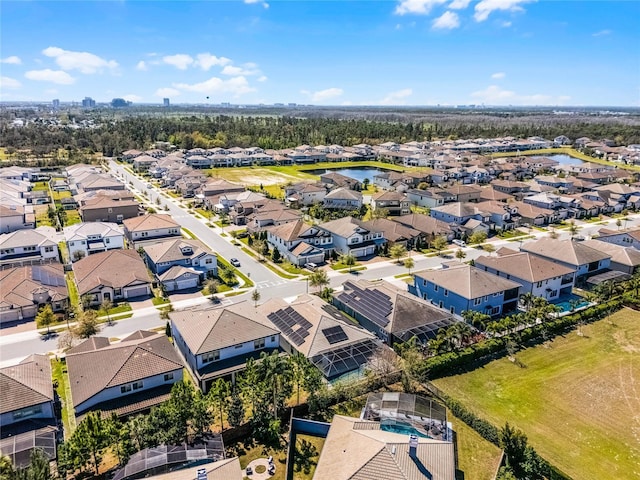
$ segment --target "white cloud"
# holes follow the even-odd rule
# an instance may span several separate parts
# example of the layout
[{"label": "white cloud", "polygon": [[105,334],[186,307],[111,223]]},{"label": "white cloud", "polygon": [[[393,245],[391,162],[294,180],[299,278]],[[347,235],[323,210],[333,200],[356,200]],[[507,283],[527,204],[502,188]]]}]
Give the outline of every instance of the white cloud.
[{"label": "white cloud", "polygon": [[334,87],[314,92],[310,92],[306,90],[300,92],[309,96],[313,102],[323,102],[340,96],[344,93],[343,89]]},{"label": "white cloud", "polygon": [[17,80],[9,77],[4,76],[0,76],[0,89],[16,89],[21,87],[21,83]]},{"label": "white cloud", "polygon": [[255,88],[250,87],[245,77],[243,76],[240,76],[224,80],[217,77],[213,77],[206,81],[194,84],[178,83],[173,84],[173,87],[182,90],[200,93],[212,94],[223,93],[231,93],[236,97],[248,93],[254,92]]},{"label": "white cloud", "polygon": [[177,55],[164,56],[163,59],[164,63],[171,65],[181,70],[185,70],[194,63],[194,59],[190,55],[184,54],[175,54]]},{"label": "white cloud", "polygon": [[504,21],[499,25],[504,28],[508,28],[512,26],[512,22],[510,21]]},{"label": "white cloud", "polygon": [[448,8],[453,9],[466,9],[470,3],[471,0],[454,0],[449,4]]},{"label": "white cloud", "polygon": [[50,82],[55,84],[68,85],[75,83],[75,79],[65,71],[59,70],[44,69],[42,70],[33,70],[25,72],[25,77],[29,80]]},{"label": "white cloud", "polygon": [[20,65],[22,62],[20,58],[16,56],[10,56],[6,58],[0,60],[0,63],[9,64]]},{"label": "white cloud", "polygon": [[398,15],[413,14],[420,14],[424,15],[429,14],[433,6],[445,3],[448,0],[401,0],[397,6],[394,12]]},{"label": "white cloud", "polygon": [[148,69],[147,65],[145,61],[139,61],[137,65],[136,64],[136,69],[142,71],[147,71]]},{"label": "white cloud", "polygon": [[475,5],[475,12],[474,17],[476,21],[481,22],[486,20],[493,11],[509,11],[514,12],[519,11],[523,11],[523,8],[519,5],[527,3],[534,2],[537,0],[482,0]]},{"label": "white cloud", "polygon": [[118,63],[113,60],[107,60],[91,53],[85,52],[68,51],[57,47],[48,47],[41,52],[46,56],[54,58],[58,66],[64,70],[78,70],[84,74],[93,74],[108,69],[112,70],[118,68]]},{"label": "white cloud", "polygon": [[608,29],[603,29],[605,30],[601,30],[592,34],[593,37],[606,36],[611,34],[612,32],[612,31]]},{"label": "white cloud", "polygon": [[471,97],[484,104],[495,105],[561,105],[569,101],[571,97],[565,95],[557,96],[544,94],[522,95],[510,90],[503,89],[496,85],[491,85],[485,89],[471,93]]},{"label": "white cloud", "polygon": [[218,57],[209,53],[202,53],[197,55],[197,65],[203,70],[207,71],[213,66],[224,66],[232,62],[230,59],[225,57]]},{"label": "white cloud", "polygon": [[142,99],[143,98],[139,96],[134,94],[131,94],[121,97],[125,100],[129,102],[140,102]]},{"label": "white cloud", "polygon": [[180,91],[176,89],[172,88],[160,88],[155,91],[155,96],[163,98],[179,96],[180,95]]},{"label": "white cloud", "polygon": [[438,29],[443,30],[459,28],[460,24],[459,16],[453,12],[447,11],[439,17],[433,21],[432,26],[433,29]]},{"label": "white cloud", "polygon": [[264,75],[260,76],[257,80],[259,82],[264,82],[268,80],[268,77]]},{"label": "white cloud", "polygon": [[224,75],[235,76],[247,76],[258,75],[261,73],[259,69],[256,69],[257,65],[253,63],[248,63],[240,67],[236,66],[228,65],[224,67],[221,73]]},{"label": "white cloud", "polygon": [[269,8],[269,4],[267,3],[262,0],[244,0],[244,3],[247,4],[255,4],[260,3],[265,9]]},{"label": "white cloud", "polygon": [[505,78],[506,74],[503,72],[498,72],[491,75],[492,80],[493,79],[501,79]]},{"label": "white cloud", "polygon": [[385,98],[378,102],[383,105],[400,105],[404,104],[404,99],[412,95],[413,91],[409,88],[389,93]]}]

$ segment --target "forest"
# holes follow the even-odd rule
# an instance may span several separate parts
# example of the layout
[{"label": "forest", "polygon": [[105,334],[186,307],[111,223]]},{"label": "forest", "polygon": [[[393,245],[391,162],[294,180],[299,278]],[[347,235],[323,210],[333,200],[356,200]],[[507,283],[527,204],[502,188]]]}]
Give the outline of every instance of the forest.
[{"label": "forest", "polygon": [[[9,153],[28,148],[35,155],[44,155],[62,149],[115,156],[129,149],[148,149],[156,141],[168,141],[180,148],[246,147],[257,146],[267,149],[289,148],[304,144],[317,145],[337,144],[347,146],[361,143],[376,144],[387,142],[429,141],[439,139],[492,138],[504,136],[525,137],[536,136],[551,139],[563,134],[572,139],[587,137],[597,140],[607,138],[621,145],[640,143],[640,115],[636,112],[613,115],[596,115],[592,113],[575,113],[555,114],[550,111],[477,111],[471,110],[415,111],[410,109],[396,111],[383,109],[361,110],[301,109],[268,115],[269,110],[233,110],[233,116],[226,110],[204,109],[162,111],[152,108],[125,110],[101,109],[88,111],[74,110],[54,114],[28,109],[0,110],[0,138]],[[11,123],[14,118],[32,119],[23,127],[15,128]],[[89,122],[89,126],[77,126],[83,122]]]}]

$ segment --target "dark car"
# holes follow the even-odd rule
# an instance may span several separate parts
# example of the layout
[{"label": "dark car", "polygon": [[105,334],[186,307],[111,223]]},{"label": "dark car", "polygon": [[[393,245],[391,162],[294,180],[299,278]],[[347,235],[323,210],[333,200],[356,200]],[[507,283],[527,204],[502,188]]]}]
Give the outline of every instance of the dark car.
[{"label": "dark car", "polygon": [[231,258],[229,263],[235,267],[239,267],[241,266],[240,261],[236,258]]}]

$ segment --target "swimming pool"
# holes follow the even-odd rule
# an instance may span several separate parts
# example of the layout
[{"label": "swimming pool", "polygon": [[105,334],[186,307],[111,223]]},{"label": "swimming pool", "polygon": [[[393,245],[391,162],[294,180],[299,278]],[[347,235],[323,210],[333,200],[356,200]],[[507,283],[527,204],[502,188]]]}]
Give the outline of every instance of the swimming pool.
[{"label": "swimming pool", "polygon": [[573,296],[553,304],[561,309],[560,314],[567,313],[572,311],[572,306],[571,304],[572,300],[576,300],[577,302],[573,307],[573,311],[586,307],[591,303],[578,296]]},{"label": "swimming pool", "polygon": [[405,423],[399,422],[394,420],[390,421],[382,421],[380,425],[381,430],[389,432],[401,434],[406,435],[416,435],[420,437],[427,438],[433,438],[426,434]]}]

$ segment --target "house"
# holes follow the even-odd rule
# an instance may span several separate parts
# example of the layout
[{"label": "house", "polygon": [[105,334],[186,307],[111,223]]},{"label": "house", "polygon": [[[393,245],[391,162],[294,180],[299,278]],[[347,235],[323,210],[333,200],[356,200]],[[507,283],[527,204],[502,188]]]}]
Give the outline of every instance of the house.
[{"label": "house", "polygon": [[344,187],[340,187],[327,193],[322,202],[324,207],[328,209],[359,210],[363,204],[363,195],[358,191]]},{"label": "house", "polygon": [[290,354],[297,352],[302,354],[321,371],[325,379],[334,379],[349,372],[356,371],[368,363],[381,344],[372,333],[352,323],[334,307],[314,295],[305,294],[298,297],[290,304],[280,298],[273,298],[261,305],[259,309],[281,333],[281,347]]},{"label": "house", "polygon": [[327,194],[327,190],[323,185],[308,183],[299,183],[285,187],[285,202],[289,205],[303,205],[307,206],[323,202],[323,200]]},{"label": "house", "polygon": [[640,250],[640,229],[636,228],[632,228],[620,230],[612,230],[607,228],[603,228],[598,231],[598,235],[597,239],[600,241],[622,246],[636,248],[634,249]]},{"label": "house", "polygon": [[611,257],[609,267],[612,270],[625,273],[632,275],[640,270],[640,250],[629,246],[624,246],[602,241],[599,237],[598,239],[588,240],[580,242],[585,246],[596,250]]},{"label": "house", "polygon": [[422,236],[422,232],[392,220],[384,218],[380,218],[364,222],[363,223],[364,227],[372,231],[381,232],[385,241],[395,244],[400,244],[410,249],[414,247],[420,240]]},{"label": "house", "polygon": [[35,230],[18,230],[11,233],[4,234],[0,234],[0,264],[5,266],[14,265],[14,266],[27,264],[52,262],[58,261],[59,257],[58,245],[43,234]]},{"label": "house", "polygon": [[229,378],[235,383],[236,374],[243,371],[248,358],[258,359],[262,352],[280,351],[280,333],[270,322],[251,305],[242,302],[227,307],[219,308],[208,307],[182,310],[170,313],[171,327],[175,347],[179,352],[202,391],[206,393],[217,378]]},{"label": "house", "polygon": [[133,158],[133,167],[136,172],[145,172],[149,171],[151,167],[152,167],[158,163],[158,159],[152,156],[148,155],[141,155]]},{"label": "house", "polygon": [[267,227],[267,240],[273,247],[277,249],[283,257],[293,264],[300,266],[310,263],[320,264],[324,262],[326,253],[325,252],[333,243],[332,237],[329,233],[314,226],[309,226],[301,220],[295,221],[276,226]]},{"label": "house", "polygon": [[389,428],[383,428],[382,423],[338,415],[334,415],[329,431],[320,455],[314,476],[314,480],[342,480],[363,479],[370,480],[413,479],[428,478],[432,480],[454,480],[456,472],[454,446],[452,442],[445,442],[422,436],[410,436],[405,433],[397,433]]},{"label": "house", "polygon": [[455,198],[451,201],[460,202],[477,202],[479,199],[482,191],[482,187],[475,185],[465,185],[457,184],[443,189],[444,191]]},{"label": "house", "polygon": [[588,277],[609,269],[611,257],[606,253],[587,245],[580,241],[570,240],[563,240],[548,238],[542,238],[535,241],[526,243],[521,246],[521,250],[547,259],[559,264],[575,270],[575,278],[576,282],[582,282]]},{"label": "house", "polygon": [[254,232],[261,231],[266,227],[274,225],[280,225],[297,221],[302,218],[302,214],[297,210],[288,208],[279,202],[270,202],[246,216],[245,220],[248,232]]},{"label": "house", "polygon": [[100,305],[105,299],[114,302],[121,300],[126,300],[151,294],[151,284],[152,280],[149,276],[146,265],[135,250],[110,250],[85,257],[73,264],[74,278],[80,297],[85,298],[90,305]]},{"label": "house", "polygon": [[412,214],[392,218],[392,220],[406,226],[419,231],[422,233],[422,241],[427,243],[431,242],[437,237],[443,236],[449,240],[453,239],[455,235],[453,228],[447,223],[427,215],[416,213],[410,213]]},{"label": "house", "polygon": [[495,257],[481,256],[474,261],[476,267],[492,274],[511,280],[521,285],[520,294],[530,293],[535,296],[543,298],[549,301],[556,300],[562,295],[571,293],[575,279],[575,269],[560,264],[532,254],[527,252],[520,252],[504,249],[504,254]]},{"label": "house", "polygon": [[351,217],[346,217],[317,225],[318,229],[328,233],[332,239],[332,245],[325,245],[324,249],[337,251],[336,252],[344,255],[351,254],[357,258],[375,254],[377,245],[384,243],[382,232],[372,231],[365,227],[364,222]]},{"label": "house", "polygon": [[362,187],[362,183],[355,179],[341,174],[336,172],[331,172],[329,171],[325,173],[320,175],[320,182],[326,187],[333,188],[338,187],[347,188],[353,190],[360,190]]},{"label": "house", "polygon": [[31,207],[27,207],[24,205],[19,205],[15,204],[7,205],[0,205],[0,234],[13,232],[17,230],[26,229],[31,229],[35,228],[36,224],[35,216]]},{"label": "house", "polygon": [[134,243],[181,236],[181,227],[179,223],[172,219],[171,215],[165,214],[149,214],[129,219],[124,222],[124,233],[128,240]]},{"label": "house", "polygon": [[406,215],[411,213],[409,199],[402,193],[395,191],[385,191],[373,195],[371,199],[372,211],[381,210],[387,210],[389,215],[393,216]]},{"label": "house", "polygon": [[496,276],[469,265],[457,263],[453,265],[444,264],[442,269],[425,270],[414,274],[414,285],[410,290],[418,296],[429,301],[438,307],[449,311],[453,314],[460,315],[465,311],[470,310],[490,315],[494,317],[507,314],[515,310],[518,302],[520,285],[514,281]]},{"label": "house", "polygon": [[373,282],[365,280],[346,281],[343,286],[343,291],[334,294],[332,303],[339,309],[355,319],[365,328],[373,333],[390,346],[396,343],[405,342],[415,337],[423,344],[436,336],[440,328],[446,328],[457,322],[449,313],[433,306],[428,302],[383,280]]},{"label": "house", "polygon": [[90,223],[81,223],[65,227],[63,228],[69,258],[73,261],[87,256],[96,253],[114,249],[120,249],[124,248],[124,232],[122,227],[114,223],[102,222],[92,222]]},{"label": "house", "polygon": [[533,205],[519,201],[509,203],[511,208],[516,208],[519,216],[520,216],[520,223],[541,226],[559,221],[559,219],[554,211],[552,210],[537,207]]},{"label": "house", "polygon": [[122,223],[126,219],[137,217],[140,210],[140,206],[137,201],[124,197],[101,194],[90,198],[77,201],[79,206],[78,210],[83,222],[92,222],[96,221]]},{"label": "house", "polygon": [[512,205],[494,201],[482,201],[477,204],[477,211],[482,213],[482,220],[489,225],[492,230],[509,230],[517,227],[520,219],[517,207]]},{"label": "house", "polygon": [[25,467],[29,464],[31,453],[37,445],[49,460],[55,460],[57,443],[60,439],[57,414],[60,408],[60,404],[52,383],[52,375],[50,359],[47,355],[32,354],[16,364],[0,368],[0,423],[3,427],[0,431],[0,455],[9,457],[14,467]]},{"label": "house", "polygon": [[179,356],[168,339],[164,334],[140,330],[112,344],[107,337],[92,337],[67,351],[66,359],[71,395],[70,399],[77,418],[92,410],[100,410],[103,417],[109,417],[114,413],[121,418],[146,411],[168,399],[172,385],[183,378],[183,365]]},{"label": "house", "polygon": [[8,322],[25,320],[34,318],[37,314],[40,307],[47,304],[51,306],[54,312],[64,311],[68,305],[69,299],[63,266],[58,263],[50,263],[46,265],[36,265],[2,269],[0,275],[0,324]]},{"label": "house", "polygon": [[411,189],[406,192],[407,196],[407,199],[411,205],[419,206],[427,208],[431,208],[444,205],[445,201],[445,196],[441,194],[440,189],[433,188],[424,190],[415,189]]},{"label": "house", "polygon": [[143,246],[145,260],[151,271],[156,275],[169,291],[179,290],[197,287],[207,276],[217,276],[217,257],[202,241],[177,238],[150,244]]}]

